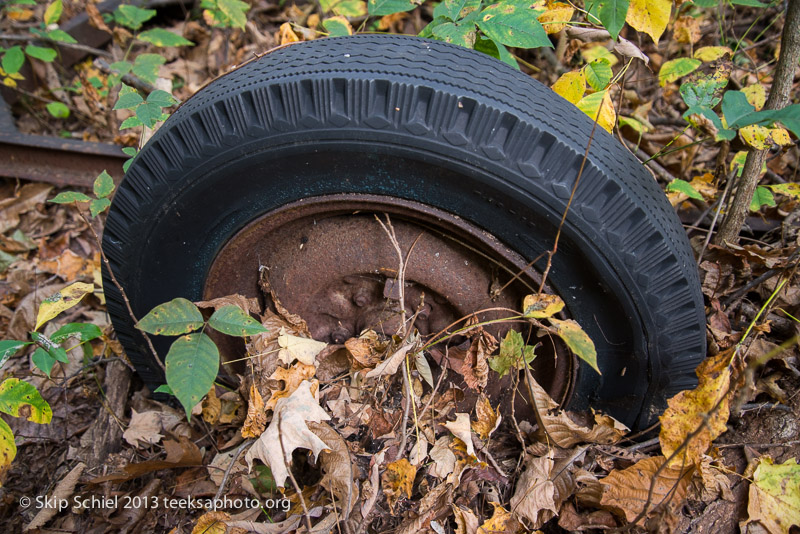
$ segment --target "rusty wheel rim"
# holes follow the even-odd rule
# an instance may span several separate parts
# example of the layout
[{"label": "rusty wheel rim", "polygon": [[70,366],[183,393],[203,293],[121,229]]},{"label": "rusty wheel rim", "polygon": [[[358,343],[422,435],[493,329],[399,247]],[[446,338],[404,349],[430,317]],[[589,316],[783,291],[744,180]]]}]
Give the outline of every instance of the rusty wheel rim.
[{"label": "rusty wheel rim", "polygon": [[[523,258],[485,231],[458,217],[427,205],[393,197],[373,195],[343,194],[308,198],[281,207],[254,220],[225,243],[211,264],[204,288],[204,299],[239,293],[248,297],[263,298],[258,286],[260,270],[267,269],[272,287],[286,309],[303,317],[315,339],[338,344],[368,328],[393,335],[400,325],[397,276],[399,263],[397,251],[376,218],[390,222],[405,261],[404,303],[408,318],[419,309],[414,325],[424,337],[438,333],[460,318],[491,308],[519,309],[522,298],[538,289],[540,276]],[[541,342],[531,371],[556,401],[564,402],[569,398],[577,366],[574,356],[559,339],[549,337],[532,340]],[[486,389],[490,397],[504,396],[510,380],[491,380]],[[486,327],[498,340],[512,327],[525,330],[521,323],[501,323]],[[509,315],[497,310],[476,314],[482,322]]]}]

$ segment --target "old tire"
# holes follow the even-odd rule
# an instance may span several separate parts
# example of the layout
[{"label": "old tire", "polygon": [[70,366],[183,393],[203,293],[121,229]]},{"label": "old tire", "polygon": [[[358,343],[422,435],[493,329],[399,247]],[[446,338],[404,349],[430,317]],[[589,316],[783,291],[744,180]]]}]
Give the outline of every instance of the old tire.
[{"label": "old tire", "polygon": [[[217,254],[233,236],[259,217],[310,198],[386,197],[430,207],[489,233],[528,262],[551,247],[592,131],[592,122],[572,105],[533,79],[487,56],[456,46],[409,37],[367,35],[299,43],[270,53],[211,83],[179,108],[138,155],[117,192],[107,220],[102,245],[139,318],[156,305],[178,296],[199,301]],[[597,127],[547,284],[567,302],[568,315],[579,322],[596,344],[602,377],[584,365],[577,369],[566,405],[574,409],[597,408],[636,428],[651,422],[671,395],[694,384],[694,369],[705,353],[703,303],[688,241],[661,190],[640,163],[611,136]],[[109,311],[119,337],[143,379],[153,387],[164,381],[106,272],[105,285]],[[534,265],[542,271],[544,259]]]}]

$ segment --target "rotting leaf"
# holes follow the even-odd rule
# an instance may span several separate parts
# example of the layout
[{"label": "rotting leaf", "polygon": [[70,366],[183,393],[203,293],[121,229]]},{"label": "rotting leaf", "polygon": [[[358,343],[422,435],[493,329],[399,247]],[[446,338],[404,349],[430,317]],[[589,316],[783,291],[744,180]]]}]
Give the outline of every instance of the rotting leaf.
[{"label": "rotting leaf", "polygon": [[665,457],[658,456],[641,460],[627,469],[611,471],[608,476],[599,481],[605,487],[601,501],[601,506],[625,518],[630,523],[644,511],[652,481],[652,495],[647,510],[648,514],[658,506],[675,512],[682,506],[690,483],[692,469],[681,470],[667,467],[654,479],[655,473],[665,461]]},{"label": "rotting leaf", "polygon": [[263,433],[266,426],[266,414],[264,401],[255,384],[251,384],[250,389],[250,393],[247,416],[241,430],[241,434],[243,438],[253,438],[258,437]]},{"label": "rotting leaf", "polygon": [[277,486],[283,488],[288,477],[287,466],[291,463],[292,453],[297,448],[309,449],[313,452],[315,461],[321,451],[331,448],[309,429],[306,422],[317,422],[330,420],[330,416],[320,407],[311,390],[312,383],[304,380],[290,397],[280,399],[276,405],[272,421],[267,429],[246,453],[245,458],[250,470],[255,459],[261,460],[271,469]]},{"label": "rotting leaf", "polygon": [[221,410],[221,403],[216,394],[216,386],[212,386],[208,393],[202,402],[202,416],[204,421],[211,425],[215,424],[219,421]]},{"label": "rotting leaf", "polygon": [[340,507],[343,511],[343,521],[347,520],[350,513],[358,500],[358,489],[354,483],[356,477],[354,473],[347,444],[339,433],[326,423],[318,422],[308,422],[307,426],[313,433],[328,445],[329,451],[323,450],[320,454],[320,464],[324,474],[320,484],[338,498]]},{"label": "rotting leaf", "polygon": [[[694,390],[681,392],[668,400],[668,407],[660,418],[661,426],[659,437],[662,453],[668,458],[682,447],[682,451],[669,463],[672,467],[697,463],[709,449],[713,440],[724,432],[729,415],[731,367],[735,353],[732,349],[705,360],[697,368],[696,373],[699,379],[698,385]],[[686,443],[689,436],[697,431],[703,424],[703,428]]]},{"label": "rotting leaf", "polygon": [[795,458],[790,458],[782,464],[775,464],[771,458],[762,456],[753,475],[753,481],[750,485],[748,507],[748,519],[740,524],[741,532],[748,532],[747,525],[757,522],[772,534],[789,534],[791,526],[800,525],[800,469]]},{"label": "rotting leaf", "polygon": [[549,318],[562,311],[565,305],[562,299],[556,295],[541,293],[543,294],[535,294],[527,295],[523,301],[523,313],[524,317],[538,319]]},{"label": "rotting leaf", "polygon": [[402,346],[398,348],[387,358],[379,364],[372,370],[366,373],[365,378],[374,378],[386,375],[391,375],[395,374],[406,357],[408,353],[417,349],[419,339],[419,335],[413,334],[406,341]]},{"label": "rotting leaf", "polygon": [[383,490],[390,508],[390,510],[394,511],[394,506],[401,496],[405,494],[407,498],[411,498],[412,487],[417,470],[405,457],[388,464],[381,478]]}]

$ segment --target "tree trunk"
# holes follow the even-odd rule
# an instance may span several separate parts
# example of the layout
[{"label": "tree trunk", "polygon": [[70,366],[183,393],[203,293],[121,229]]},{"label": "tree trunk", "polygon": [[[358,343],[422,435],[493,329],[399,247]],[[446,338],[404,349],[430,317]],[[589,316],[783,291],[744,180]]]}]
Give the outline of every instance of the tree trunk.
[{"label": "tree trunk", "polygon": [[[779,110],[789,104],[792,86],[800,57],[800,0],[789,0],[782,34],[780,55],[778,61],[768,99],[763,109]],[[714,239],[714,244],[736,243],[760,177],[762,167],[770,150],[761,150],[749,149],[742,174],[738,181],[738,186],[732,202],[729,206],[719,230]]]}]

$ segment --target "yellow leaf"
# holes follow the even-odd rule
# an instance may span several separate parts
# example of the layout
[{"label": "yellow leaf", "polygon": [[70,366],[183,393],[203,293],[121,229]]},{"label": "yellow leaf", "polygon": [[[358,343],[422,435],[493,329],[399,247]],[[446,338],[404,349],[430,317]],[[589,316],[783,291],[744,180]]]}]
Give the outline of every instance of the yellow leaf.
[{"label": "yellow leaf", "polygon": [[411,498],[413,482],[417,472],[417,468],[411,464],[405,457],[388,464],[386,469],[381,477],[383,490],[391,510],[392,510],[398,499],[404,494],[409,498]]},{"label": "yellow leaf", "polygon": [[216,394],[215,386],[212,385],[208,393],[202,402],[202,417],[207,423],[213,425],[217,423],[219,419],[221,411],[221,403]]},{"label": "yellow leaf", "polygon": [[0,481],[2,481],[4,473],[6,472],[16,455],[17,450],[15,445],[14,436],[12,430],[4,420],[0,419]]},{"label": "yellow leaf", "polygon": [[766,101],[766,92],[765,88],[762,84],[758,83],[745,87],[742,91],[745,95],[749,103],[755,107],[757,111],[762,109]]},{"label": "yellow leaf", "polygon": [[674,36],[677,42],[691,44],[697,43],[701,39],[700,23],[700,19],[688,15],[684,16],[678,17],[674,25]]},{"label": "yellow leaf", "polygon": [[471,424],[472,429],[483,439],[487,440],[492,433],[500,424],[501,418],[498,405],[497,411],[492,409],[490,401],[485,395],[482,394],[476,402],[475,409],[477,420]]},{"label": "yellow leaf", "polygon": [[593,120],[597,120],[599,126],[611,133],[616,121],[616,113],[608,89],[588,95],[582,99],[576,104],[578,108],[589,116]]},{"label": "yellow leaf", "polygon": [[539,319],[552,317],[563,309],[565,305],[562,299],[556,295],[548,294],[532,294],[525,297],[523,303],[523,313],[525,317]]},{"label": "yellow leaf", "polygon": [[478,534],[505,534],[517,532],[519,525],[510,512],[504,509],[498,502],[490,502],[494,509],[492,517],[482,524],[478,530]]},{"label": "yellow leaf", "polygon": [[278,40],[281,46],[291,43],[300,41],[300,39],[293,30],[290,23],[286,22],[280,26],[278,36]]},{"label": "yellow leaf", "polygon": [[779,127],[771,128],[771,135],[773,142],[781,146],[788,146],[793,145],[793,143],[789,136],[788,131],[783,128]]},{"label": "yellow leaf", "polygon": [[626,22],[635,29],[650,35],[656,44],[666,28],[670,18],[672,4],[672,0],[631,0],[626,18]]},{"label": "yellow leaf", "polygon": [[64,288],[50,297],[42,301],[38,312],[36,325],[34,330],[38,330],[41,326],[61,313],[77,305],[84,296],[94,291],[94,285],[89,283],[82,283],[78,282],[70,285]]},{"label": "yellow leaf", "polygon": [[554,0],[547,0],[546,5],[546,11],[538,16],[538,21],[541,23],[547,34],[552,34],[557,33],[563,29],[571,19],[574,13],[574,8],[570,4]]},{"label": "yellow leaf", "polygon": [[213,511],[204,514],[198,518],[197,522],[191,533],[194,534],[226,534],[227,528],[225,521],[232,519],[228,513],[221,511]]},{"label": "yellow leaf", "polygon": [[598,59],[606,59],[612,67],[620,61],[617,56],[604,46],[600,45],[593,45],[581,50],[581,54],[586,62],[590,63]]},{"label": "yellow leaf", "polygon": [[[312,365],[306,365],[300,362],[298,362],[289,369],[278,367],[269,378],[272,380],[282,381],[284,385],[282,390],[272,392],[271,396],[265,406],[265,410],[274,410],[278,400],[288,397],[294,393],[295,391],[304,380],[310,380],[314,375],[316,371],[316,367]],[[316,380],[311,383],[316,389]]]},{"label": "yellow leaf", "polygon": [[582,70],[564,73],[553,85],[552,90],[573,104],[577,104],[583,96],[586,86],[585,77]]},{"label": "yellow leaf", "polygon": [[758,522],[772,534],[789,534],[792,526],[800,525],[800,467],[795,459],[791,458],[782,464],[775,465],[770,457],[762,457],[753,475],[753,483],[749,486],[748,519],[741,526],[741,532],[748,532],[746,525],[752,522]]},{"label": "yellow leaf", "polygon": [[750,125],[741,128],[739,131],[741,138],[749,145],[759,150],[767,149],[772,146],[772,140],[769,129],[765,127],[757,125]]},{"label": "yellow leaf", "polygon": [[248,406],[248,411],[246,419],[240,432],[244,438],[259,437],[263,432],[266,426],[266,415],[264,401],[257,388],[252,384],[250,388],[250,396]]},{"label": "yellow leaf", "polygon": [[644,509],[652,483],[652,492],[646,516],[658,506],[674,512],[682,506],[691,478],[692,469],[681,471],[674,468],[666,468],[653,480],[655,473],[665,460],[664,456],[658,456],[641,460],[625,470],[616,469],[611,471],[608,476],[600,480],[604,488],[601,501],[601,506],[625,517],[631,523]]},{"label": "yellow leaf", "polygon": [[693,57],[704,62],[709,62],[714,61],[726,54],[732,55],[734,53],[730,48],[722,46],[708,46],[697,49],[694,54]]},{"label": "yellow leaf", "polygon": [[729,350],[711,358],[705,360],[695,369],[699,380],[698,386],[693,390],[680,392],[668,401],[668,408],[660,418],[661,428],[659,438],[662,452],[667,459],[683,445],[691,434],[695,433],[703,425],[702,430],[691,438],[681,451],[670,462],[671,467],[689,466],[697,462],[709,449],[713,440],[725,431],[729,413],[731,366],[735,352]]}]

